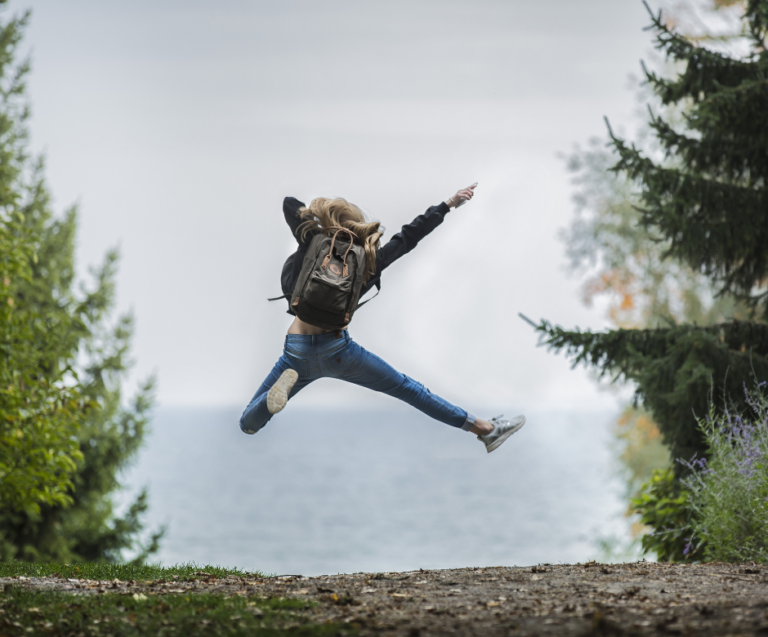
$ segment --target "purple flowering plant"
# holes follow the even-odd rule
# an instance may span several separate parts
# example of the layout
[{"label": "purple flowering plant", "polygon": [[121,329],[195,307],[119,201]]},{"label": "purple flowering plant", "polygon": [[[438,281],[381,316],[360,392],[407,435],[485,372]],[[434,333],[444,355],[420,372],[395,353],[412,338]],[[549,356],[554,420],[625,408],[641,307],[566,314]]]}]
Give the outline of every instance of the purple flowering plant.
[{"label": "purple flowering plant", "polygon": [[705,436],[709,450],[709,458],[677,459],[691,471],[682,483],[688,494],[686,505],[690,513],[692,532],[686,540],[685,553],[700,551],[705,561],[744,562],[749,561],[768,562],[768,394],[765,381],[750,389],[744,386],[748,412],[740,415],[727,406],[719,413],[711,401],[708,416],[698,419],[698,424]]}]

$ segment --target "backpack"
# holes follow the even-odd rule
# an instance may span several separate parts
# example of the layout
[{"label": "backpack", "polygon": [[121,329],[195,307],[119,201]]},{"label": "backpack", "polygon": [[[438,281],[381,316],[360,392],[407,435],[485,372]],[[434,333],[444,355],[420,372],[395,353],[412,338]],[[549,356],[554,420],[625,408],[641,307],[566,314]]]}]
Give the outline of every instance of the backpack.
[{"label": "backpack", "polygon": [[290,299],[290,311],[306,323],[329,330],[338,330],[348,326],[355,311],[365,303],[358,304],[366,266],[366,255],[364,247],[354,243],[355,234],[349,230],[338,226],[333,226],[327,230],[337,230],[332,236],[321,233],[316,234],[310,242],[300,272]]}]

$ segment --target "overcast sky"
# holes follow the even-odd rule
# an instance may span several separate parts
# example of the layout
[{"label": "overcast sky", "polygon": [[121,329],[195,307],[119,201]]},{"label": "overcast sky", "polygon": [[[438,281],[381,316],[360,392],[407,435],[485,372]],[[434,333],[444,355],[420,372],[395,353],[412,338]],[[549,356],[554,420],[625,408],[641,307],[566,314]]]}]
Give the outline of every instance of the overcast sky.
[{"label": "overcast sky", "polygon": [[[571,371],[566,359],[536,347],[537,337],[517,312],[565,325],[600,328],[607,325],[602,310],[581,307],[578,280],[568,276],[563,248],[556,234],[573,216],[571,179],[557,154],[604,132],[605,114],[619,130],[634,128],[635,97],[627,82],[651,47],[641,0],[357,1],[135,0],[129,3],[77,0],[10,1],[10,12],[33,7],[32,21],[21,49],[32,56],[33,147],[47,155],[47,174],[57,211],[79,204],[78,261],[82,274],[115,244],[122,250],[117,303],[137,316],[134,380],[157,371],[161,404],[245,405],[279,355],[290,319],[283,305],[265,300],[280,293],[279,273],[294,244],[280,211],[283,197],[345,196],[387,227],[385,240],[416,215],[474,181],[480,182],[473,202],[456,211],[414,251],[385,272],[381,296],[357,313],[350,330],[357,341],[446,398],[484,416],[544,407],[594,409],[614,404],[583,371]],[[323,380],[301,394],[302,405],[343,400],[388,404],[361,389]]]}]

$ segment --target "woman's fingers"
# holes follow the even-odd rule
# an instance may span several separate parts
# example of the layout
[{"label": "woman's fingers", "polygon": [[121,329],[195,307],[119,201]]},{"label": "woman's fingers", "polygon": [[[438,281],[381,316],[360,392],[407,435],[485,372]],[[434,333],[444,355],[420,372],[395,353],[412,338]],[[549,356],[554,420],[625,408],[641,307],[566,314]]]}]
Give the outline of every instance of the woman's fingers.
[{"label": "woman's fingers", "polygon": [[445,202],[451,207],[459,207],[464,203],[472,198],[474,194],[474,189],[477,185],[477,182],[465,188],[461,189],[452,197]]}]

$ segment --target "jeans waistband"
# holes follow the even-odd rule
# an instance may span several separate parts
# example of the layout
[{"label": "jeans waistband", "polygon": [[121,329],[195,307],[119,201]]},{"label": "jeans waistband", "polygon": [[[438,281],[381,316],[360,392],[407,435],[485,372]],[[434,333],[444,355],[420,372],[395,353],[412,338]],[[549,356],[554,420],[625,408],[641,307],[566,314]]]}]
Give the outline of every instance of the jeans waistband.
[{"label": "jeans waistband", "polygon": [[347,329],[323,333],[314,335],[294,334],[286,334],[286,343],[295,343],[310,344],[313,346],[320,346],[338,340],[342,340],[346,342],[352,340]]}]

